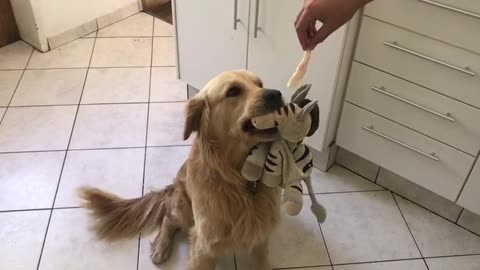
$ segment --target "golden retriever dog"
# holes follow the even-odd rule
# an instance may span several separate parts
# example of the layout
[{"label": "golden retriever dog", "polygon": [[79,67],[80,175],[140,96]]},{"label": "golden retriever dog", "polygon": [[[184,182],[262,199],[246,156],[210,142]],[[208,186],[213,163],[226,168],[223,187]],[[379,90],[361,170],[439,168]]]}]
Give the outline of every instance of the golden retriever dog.
[{"label": "golden retriever dog", "polygon": [[269,236],[279,220],[280,212],[280,191],[276,188],[269,188],[260,183],[254,187],[243,178],[240,173],[244,161],[252,147],[261,142],[272,141],[278,136],[276,128],[261,131],[254,128],[250,119],[275,111],[284,105],[281,93],[276,90],[264,89],[260,78],[247,71],[232,71],[223,73],[210,81],[187,105],[184,139],[188,139],[192,133],[196,133],[191,152],[176,176],[173,184],[157,192],[151,192],[140,198],[124,199],[93,188],[85,188],[80,191],[86,207],[90,209],[95,219],[95,229],[100,239],[111,240],[135,236],[150,229],[159,229],[159,233],[151,245],[151,258],[154,264],[159,264],[167,260],[172,250],[174,236],[180,229],[190,235],[190,255],[188,263],[188,270],[215,270],[216,260],[228,250],[246,248],[251,252],[254,269],[263,270],[270,269],[267,257],[267,244]]}]

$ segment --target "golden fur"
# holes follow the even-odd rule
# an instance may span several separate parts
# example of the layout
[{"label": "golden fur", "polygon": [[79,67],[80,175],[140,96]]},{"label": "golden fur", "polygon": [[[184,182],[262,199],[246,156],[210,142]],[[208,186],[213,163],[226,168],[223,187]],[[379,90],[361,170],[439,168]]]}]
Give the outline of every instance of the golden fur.
[{"label": "golden fur", "polygon": [[[151,192],[140,198],[125,200],[93,188],[85,188],[81,190],[81,195],[85,202],[85,206],[91,210],[96,220],[95,228],[99,238],[109,240],[134,236],[143,231],[158,227],[160,231],[152,245],[151,257],[154,264],[163,263],[170,255],[174,235],[180,229],[190,234],[191,245],[190,258],[188,264],[188,270],[211,270],[215,268],[216,259],[229,249],[246,248],[252,252],[254,269],[263,270],[270,269],[267,259],[267,241],[272,230],[279,220],[279,190],[259,184],[253,194],[248,188],[247,181],[239,174],[242,164],[252,147],[262,141],[269,141],[275,139],[275,134],[260,134],[244,131],[243,124],[253,117],[267,113],[275,109],[265,101],[261,81],[252,73],[245,71],[234,71],[221,74],[208,83],[203,90],[188,102],[184,136],[186,140],[194,131],[196,135],[189,157],[179,171],[173,184],[158,192]],[[230,98],[227,93],[234,86],[241,92]]]}]

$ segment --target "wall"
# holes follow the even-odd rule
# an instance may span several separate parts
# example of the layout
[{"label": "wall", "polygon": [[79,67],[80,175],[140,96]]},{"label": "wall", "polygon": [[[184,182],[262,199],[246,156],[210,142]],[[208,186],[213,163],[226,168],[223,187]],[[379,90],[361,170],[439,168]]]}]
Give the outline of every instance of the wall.
[{"label": "wall", "polygon": [[46,36],[49,37],[55,36],[69,30],[95,19],[111,13],[118,9],[133,3],[139,4],[137,0],[35,0],[35,10],[38,10],[41,17],[42,24]]},{"label": "wall", "polygon": [[120,9],[130,6],[134,6],[139,7],[139,0],[11,0],[18,28],[22,39],[33,46],[42,51],[46,51],[49,49],[48,38],[58,37],[58,36],[95,20],[106,15],[112,14]]}]

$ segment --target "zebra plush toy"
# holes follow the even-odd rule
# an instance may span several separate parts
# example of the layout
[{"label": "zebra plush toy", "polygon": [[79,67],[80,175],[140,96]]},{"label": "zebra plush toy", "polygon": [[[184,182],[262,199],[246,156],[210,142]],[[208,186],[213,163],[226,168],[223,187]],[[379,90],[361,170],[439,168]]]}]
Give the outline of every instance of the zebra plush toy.
[{"label": "zebra plush toy", "polygon": [[319,112],[317,101],[311,101],[305,98],[312,85],[304,85],[295,91],[292,96],[291,103],[287,104],[275,113],[259,117],[252,119],[252,123],[256,128],[261,130],[270,128],[277,127],[279,134],[279,138],[271,143],[262,143],[254,147],[245,162],[242,168],[242,173],[243,177],[250,181],[256,181],[260,180],[266,185],[270,187],[280,186],[284,188],[282,206],[290,216],[294,216],[299,214],[303,206],[303,191],[301,181],[305,181],[312,201],[312,211],[315,215],[321,224],[326,219],[326,211],[318,202],[314,196],[310,181],[310,176],[313,165],[313,159],[309,149],[303,142],[304,138],[312,135],[317,130],[319,123]]}]

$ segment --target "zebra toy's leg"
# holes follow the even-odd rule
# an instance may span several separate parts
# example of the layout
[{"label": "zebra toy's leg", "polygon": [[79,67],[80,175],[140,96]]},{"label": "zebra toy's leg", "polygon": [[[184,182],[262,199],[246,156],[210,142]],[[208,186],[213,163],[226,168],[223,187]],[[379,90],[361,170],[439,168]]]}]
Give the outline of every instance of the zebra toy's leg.
[{"label": "zebra toy's leg", "polygon": [[285,188],[282,201],[282,207],[286,210],[287,214],[291,216],[295,216],[299,214],[303,206],[303,191],[301,183],[301,179],[297,181],[293,181],[287,185],[286,184]]},{"label": "zebra toy's leg", "polygon": [[304,181],[306,184],[308,191],[308,193],[312,203],[311,208],[312,213],[316,216],[317,220],[319,223],[323,223],[325,220],[327,215],[326,210],[317,200],[314,193],[313,188],[311,184],[311,179],[309,175]]},{"label": "zebra toy's leg", "polygon": [[244,178],[250,181],[256,181],[262,178],[264,167],[266,161],[267,155],[269,151],[270,145],[266,143],[262,143],[257,145],[251,150],[249,155],[246,159],[243,165],[241,173]]}]

